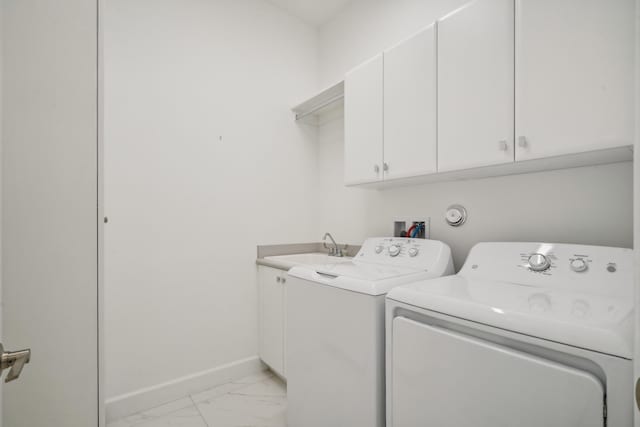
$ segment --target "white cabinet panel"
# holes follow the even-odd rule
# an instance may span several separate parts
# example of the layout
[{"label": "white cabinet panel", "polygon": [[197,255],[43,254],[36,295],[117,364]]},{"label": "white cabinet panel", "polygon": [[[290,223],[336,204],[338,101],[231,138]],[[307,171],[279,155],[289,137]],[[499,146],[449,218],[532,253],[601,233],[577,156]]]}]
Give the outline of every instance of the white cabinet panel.
[{"label": "white cabinet panel", "polygon": [[524,160],[633,144],[634,84],[634,0],[518,0],[516,24],[516,95],[516,130],[519,143],[524,136],[525,146],[517,148],[516,160]]},{"label": "white cabinet panel", "polygon": [[281,270],[263,266],[258,266],[258,273],[259,305],[259,348],[260,358],[273,370],[280,375],[284,376],[284,285],[283,280],[286,276],[286,272]]},{"label": "white cabinet panel", "polygon": [[593,374],[575,368],[453,332],[419,323],[402,317],[393,319],[392,379],[391,390],[393,427],[410,427],[431,425],[441,427],[479,426],[558,427],[578,426],[583,427],[600,427],[604,425],[603,413],[604,387]]},{"label": "white cabinet panel", "polygon": [[[477,0],[450,14],[438,22],[438,171],[449,171],[505,163],[514,161],[514,0]],[[553,6],[548,6],[548,10],[553,10]]]},{"label": "white cabinet panel", "polygon": [[436,28],[434,24],[410,39],[384,52],[384,162],[388,167],[383,178],[392,179],[427,174],[436,172],[437,159],[436,130],[437,122],[436,107]]},{"label": "white cabinet panel", "polygon": [[345,184],[351,184],[374,182],[382,179],[383,133],[383,62],[382,55],[379,55],[348,73],[345,78]]}]

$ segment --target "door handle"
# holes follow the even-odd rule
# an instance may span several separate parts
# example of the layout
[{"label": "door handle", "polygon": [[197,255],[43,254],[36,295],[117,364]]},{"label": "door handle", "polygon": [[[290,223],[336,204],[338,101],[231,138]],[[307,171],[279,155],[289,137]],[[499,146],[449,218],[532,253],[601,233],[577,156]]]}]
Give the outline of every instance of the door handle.
[{"label": "door handle", "polygon": [[6,369],[11,368],[5,380],[6,383],[17,379],[20,375],[24,365],[30,361],[31,351],[30,349],[26,349],[13,352],[7,351],[6,353],[2,344],[0,342],[0,373]]}]

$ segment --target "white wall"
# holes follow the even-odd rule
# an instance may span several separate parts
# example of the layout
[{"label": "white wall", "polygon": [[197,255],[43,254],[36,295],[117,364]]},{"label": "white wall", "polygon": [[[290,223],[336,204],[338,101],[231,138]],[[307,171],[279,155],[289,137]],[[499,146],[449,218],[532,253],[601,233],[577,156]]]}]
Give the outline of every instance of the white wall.
[{"label": "white wall", "polygon": [[[394,216],[432,217],[431,237],[447,242],[452,248],[457,269],[461,267],[470,247],[478,241],[523,240],[566,242],[632,247],[632,167],[630,162],[610,165],[515,176],[433,184],[380,191],[343,188],[343,121],[339,118],[322,126],[319,131],[318,151],[320,215],[316,234],[329,230],[337,239],[356,243],[371,235],[390,235]],[[320,28],[321,81],[325,84],[338,80],[353,66],[414,33],[419,29],[462,4],[467,0],[412,1],[408,0],[356,0],[338,16]],[[460,203],[468,209],[469,221],[460,228],[449,227],[443,221],[444,210],[452,203]]]},{"label": "white wall", "polygon": [[354,0],[335,17],[320,28],[320,77],[322,86],[327,86],[343,79],[345,72],[398,42],[412,35],[438,18],[468,2],[470,0]]},{"label": "white wall", "polygon": [[313,233],[316,174],[315,130],[296,127],[289,108],[317,88],[317,31],[261,0],[108,0],[105,9],[105,98],[106,214],[109,219],[106,229],[106,398],[113,398],[257,354],[257,296],[255,278],[256,244],[316,241],[320,236]]}]

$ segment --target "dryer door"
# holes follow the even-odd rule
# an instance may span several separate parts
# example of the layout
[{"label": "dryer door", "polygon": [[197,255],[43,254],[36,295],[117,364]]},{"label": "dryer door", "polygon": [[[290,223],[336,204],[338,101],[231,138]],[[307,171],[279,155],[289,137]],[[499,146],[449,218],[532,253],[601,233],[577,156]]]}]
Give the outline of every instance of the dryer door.
[{"label": "dryer door", "polygon": [[589,373],[484,341],[426,325],[401,317],[396,317],[393,322],[391,421],[393,427],[437,426],[442,427],[472,426],[477,427],[524,427],[602,427],[604,423],[603,407],[604,389],[600,381]]}]

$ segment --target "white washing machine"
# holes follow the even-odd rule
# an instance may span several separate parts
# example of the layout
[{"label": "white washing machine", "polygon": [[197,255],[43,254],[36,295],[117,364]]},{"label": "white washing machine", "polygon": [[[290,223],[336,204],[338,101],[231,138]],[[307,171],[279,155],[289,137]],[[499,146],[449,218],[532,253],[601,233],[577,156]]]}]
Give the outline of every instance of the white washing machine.
[{"label": "white washing machine", "polygon": [[626,427],[632,425],[633,274],[632,251],[628,249],[560,244],[524,243],[480,243],[473,248],[460,273],[454,276],[421,282],[394,289],[387,295],[387,427],[541,427]]},{"label": "white washing machine", "polygon": [[385,425],[384,370],[384,314],[385,294],[397,285],[454,273],[450,248],[442,242],[430,240],[398,238],[369,238],[365,242],[351,263],[310,267],[304,266],[295,267],[289,271],[286,300],[286,361],[287,367],[288,425],[292,427],[381,427]]}]

